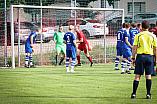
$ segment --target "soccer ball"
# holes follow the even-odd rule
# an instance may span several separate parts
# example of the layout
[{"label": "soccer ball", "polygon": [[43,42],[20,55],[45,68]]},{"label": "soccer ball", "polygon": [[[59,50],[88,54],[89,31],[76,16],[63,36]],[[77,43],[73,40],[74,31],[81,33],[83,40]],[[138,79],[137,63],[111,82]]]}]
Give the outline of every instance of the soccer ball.
[{"label": "soccer ball", "polygon": [[89,47],[89,51],[92,51],[92,47],[90,45]]}]

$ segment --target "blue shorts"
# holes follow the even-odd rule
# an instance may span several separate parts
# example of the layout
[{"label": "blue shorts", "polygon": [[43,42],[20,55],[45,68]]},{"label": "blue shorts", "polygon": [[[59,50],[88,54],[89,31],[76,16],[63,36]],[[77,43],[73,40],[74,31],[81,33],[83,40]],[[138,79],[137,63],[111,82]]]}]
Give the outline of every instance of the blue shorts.
[{"label": "blue shorts", "polygon": [[153,74],[154,68],[154,59],[153,55],[139,54],[138,54],[136,58],[135,69],[134,74],[136,74],[143,75],[144,71],[145,68],[145,75],[149,75]]},{"label": "blue shorts", "polygon": [[122,56],[123,55],[123,51],[122,51],[121,47],[117,47],[117,56]]},{"label": "blue shorts", "polygon": [[26,43],[25,44],[25,53],[33,53],[32,51],[32,47],[31,49],[30,44]]},{"label": "blue shorts", "polygon": [[76,50],[66,50],[66,57],[68,58],[72,57],[70,58],[76,58]]},{"label": "blue shorts", "polygon": [[132,52],[131,52],[130,48],[122,48],[123,54],[123,58],[127,58],[127,59],[132,56]]}]

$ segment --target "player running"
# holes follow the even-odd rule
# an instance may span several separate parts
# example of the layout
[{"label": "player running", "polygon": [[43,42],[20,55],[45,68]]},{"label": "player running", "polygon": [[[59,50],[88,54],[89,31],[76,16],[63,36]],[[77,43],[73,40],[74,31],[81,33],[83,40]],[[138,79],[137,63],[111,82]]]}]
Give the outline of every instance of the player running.
[{"label": "player running", "polygon": [[81,51],[85,51],[84,52],[86,56],[89,60],[91,63],[90,67],[93,67],[93,63],[92,59],[89,54],[89,45],[86,39],[85,38],[84,33],[83,35],[82,31],[79,30],[79,25],[77,25],[75,26],[75,30],[77,33],[77,39],[76,43],[79,43],[77,51],[77,56],[78,64],[74,66],[81,66],[80,59],[80,55],[79,55]]},{"label": "player running", "polygon": [[[76,72],[74,71],[74,67],[76,56],[76,40],[75,36],[72,32],[74,28],[71,24],[69,27],[69,32],[68,32],[64,35],[63,42],[64,43],[66,44],[66,66],[67,72]],[[70,58],[72,58],[71,65],[71,71],[69,71],[69,62]]]},{"label": "player running", "polygon": [[35,41],[35,39],[37,36],[38,35],[42,34],[41,33],[41,29],[38,28],[36,31],[37,32],[32,32],[29,36],[25,42],[25,54],[26,52],[25,66],[27,68],[29,68],[28,61],[30,61],[30,68],[34,68],[37,67],[33,65],[32,60],[32,53],[34,52],[33,45]]},{"label": "player running", "polygon": [[60,51],[62,54],[62,55],[61,59],[59,63],[59,65],[61,65],[65,57],[65,53],[66,49],[65,48],[65,44],[63,42],[64,32],[61,31],[63,31],[63,27],[61,24],[59,27],[59,31],[55,32],[53,39],[53,40],[56,44],[56,66],[58,66],[58,58]]},{"label": "player running", "polygon": [[126,32],[125,27],[125,23],[122,24],[122,29],[120,29],[117,33],[117,47],[116,45],[117,52],[117,56],[115,60],[115,70],[121,70],[119,69],[118,68],[119,60],[120,56],[124,55],[123,54],[122,49],[122,38],[125,32]]}]

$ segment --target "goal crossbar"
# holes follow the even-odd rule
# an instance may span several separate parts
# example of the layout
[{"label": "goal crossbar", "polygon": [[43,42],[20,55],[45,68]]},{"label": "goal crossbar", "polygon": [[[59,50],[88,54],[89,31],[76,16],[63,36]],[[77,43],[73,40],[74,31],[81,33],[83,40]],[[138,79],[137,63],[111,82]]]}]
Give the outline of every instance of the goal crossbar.
[{"label": "goal crossbar", "polygon": [[15,69],[15,62],[14,47],[14,15],[13,11],[14,13],[13,9],[16,8],[27,8],[42,9],[53,9],[68,10],[91,10],[95,11],[93,10],[97,11],[95,10],[100,11],[122,11],[122,23],[124,23],[124,9],[117,9],[103,8],[88,8],[74,7],[64,7],[50,6],[37,6],[23,5],[10,5],[10,10],[11,8],[10,12],[11,16],[10,14],[11,20],[11,48],[12,54],[11,52],[12,56],[12,69]]}]

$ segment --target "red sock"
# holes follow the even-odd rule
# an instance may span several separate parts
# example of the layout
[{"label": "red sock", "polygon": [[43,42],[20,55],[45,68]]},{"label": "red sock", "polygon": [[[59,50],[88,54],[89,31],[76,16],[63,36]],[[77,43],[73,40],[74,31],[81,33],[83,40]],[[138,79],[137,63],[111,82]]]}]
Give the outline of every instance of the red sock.
[{"label": "red sock", "polygon": [[77,55],[77,58],[79,64],[80,62],[80,55]]},{"label": "red sock", "polygon": [[87,57],[91,63],[93,63],[92,59],[89,55],[89,57]]}]

